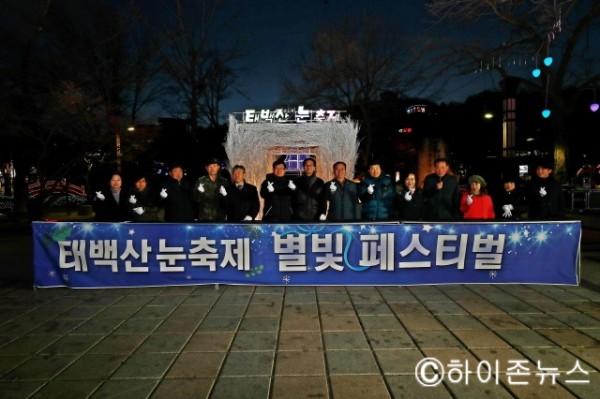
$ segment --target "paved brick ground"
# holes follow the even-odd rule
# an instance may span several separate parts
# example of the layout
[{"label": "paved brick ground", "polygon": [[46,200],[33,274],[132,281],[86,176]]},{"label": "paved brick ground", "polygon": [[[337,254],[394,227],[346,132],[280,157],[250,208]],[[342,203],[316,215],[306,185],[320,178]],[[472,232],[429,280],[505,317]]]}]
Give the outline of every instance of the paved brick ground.
[{"label": "paved brick ground", "polygon": [[[596,398],[600,385],[600,276],[600,252],[591,244],[583,247],[582,264],[583,286],[504,285],[450,285],[399,287],[296,287],[210,286],[96,290],[32,289],[31,235],[26,230],[18,232],[0,230],[0,398],[286,398],[470,398],[570,398]],[[415,366],[429,357],[437,359],[446,370],[450,364],[454,370],[433,387],[423,387],[415,375]],[[441,378],[429,372],[420,379],[434,383]],[[492,373],[476,370],[487,362],[491,365]],[[510,375],[510,368],[521,370],[521,375]]]}]

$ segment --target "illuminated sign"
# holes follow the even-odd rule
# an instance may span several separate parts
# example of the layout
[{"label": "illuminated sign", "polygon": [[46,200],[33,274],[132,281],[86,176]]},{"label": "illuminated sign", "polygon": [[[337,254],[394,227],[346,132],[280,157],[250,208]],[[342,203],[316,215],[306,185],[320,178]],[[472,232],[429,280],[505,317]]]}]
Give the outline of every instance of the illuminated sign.
[{"label": "illuminated sign", "polygon": [[245,123],[303,123],[314,122],[337,121],[341,121],[341,113],[344,111],[334,110],[325,110],[321,109],[317,110],[306,110],[303,106],[299,106],[297,109],[283,108],[278,108],[273,110],[267,109],[256,110],[254,109],[248,109],[243,112],[241,120]]},{"label": "illuminated sign", "polygon": [[412,133],[412,128],[408,127],[406,128],[401,128],[397,131],[400,133]]},{"label": "illuminated sign", "polygon": [[426,113],[427,110],[427,106],[425,105],[414,105],[407,107],[406,111],[408,113],[406,114],[419,113]]}]

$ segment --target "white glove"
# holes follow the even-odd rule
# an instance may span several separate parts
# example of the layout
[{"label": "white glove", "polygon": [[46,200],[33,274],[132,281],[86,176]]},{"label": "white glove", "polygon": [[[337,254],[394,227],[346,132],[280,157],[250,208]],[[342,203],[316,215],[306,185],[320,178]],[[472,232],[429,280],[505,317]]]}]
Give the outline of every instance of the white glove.
[{"label": "white glove", "polygon": [[295,190],[296,188],[296,186],[292,180],[290,180],[288,184],[288,186],[291,190]]},{"label": "white glove", "polygon": [[96,193],[96,197],[100,200],[103,201],[105,200],[105,196],[103,195],[101,191],[97,191]]},{"label": "white glove", "polygon": [[199,192],[204,193],[205,191],[205,189],[202,183],[199,183],[199,184],[198,188],[197,188]]},{"label": "white glove", "polygon": [[136,199],[135,195],[131,195],[129,198],[129,203],[134,204],[138,203],[137,202],[137,199]]},{"label": "white glove", "polygon": [[137,215],[141,215],[145,212],[144,211],[143,207],[137,207],[132,209]]},{"label": "white glove", "polygon": [[227,196],[227,192],[224,186],[221,185],[220,190],[219,188],[219,193],[223,196]]},{"label": "white glove", "polygon": [[326,216],[325,214],[321,214],[319,217],[320,222],[321,221],[325,221],[326,220]]},{"label": "white glove", "polygon": [[374,184],[370,184],[367,188],[367,191],[369,194],[373,194],[374,192]]},{"label": "white glove", "polygon": [[267,190],[272,193],[273,191],[274,193],[274,189],[273,182],[268,181],[267,184]]},{"label": "white glove", "polygon": [[411,201],[412,199],[412,193],[409,191],[407,191],[404,196],[404,199],[407,201]]},{"label": "white glove", "polygon": [[511,211],[513,208],[513,206],[509,204],[507,204],[502,206],[502,210],[504,211],[502,216],[506,218],[508,218],[512,217],[512,213]]},{"label": "white glove", "polygon": [[246,221],[251,221],[253,220],[251,216],[247,215],[243,220]]},{"label": "white glove", "polygon": [[163,188],[160,193],[160,197],[164,199],[165,197],[166,199],[168,195],[166,191],[166,188]]},{"label": "white glove", "polygon": [[334,193],[337,189],[337,187],[334,182],[331,182],[330,187],[331,194],[332,193]]},{"label": "white glove", "polygon": [[466,200],[466,204],[469,205],[470,205],[474,202],[473,201],[472,195],[468,195]]},{"label": "white glove", "polygon": [[547,195],[547,191],[546,191],[545,187],[541,187],[539,191],[540,196],[543,197]]}]

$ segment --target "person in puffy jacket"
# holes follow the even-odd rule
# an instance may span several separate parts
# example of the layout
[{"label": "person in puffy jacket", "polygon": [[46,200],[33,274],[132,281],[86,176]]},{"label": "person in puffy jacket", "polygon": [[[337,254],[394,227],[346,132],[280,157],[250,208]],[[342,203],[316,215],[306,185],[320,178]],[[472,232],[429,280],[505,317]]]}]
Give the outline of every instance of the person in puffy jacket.
[{"label": "person in puffy jacket", "polygon": [[362,181],[359,186],[359,197],[362,203],[362,218],[365,220],[390,220],[396,217],[395,208],[397,193],[394,185],[390,177],[382,174],[382,169],[379,161],[372,161],[369,166],[367,175]]}]

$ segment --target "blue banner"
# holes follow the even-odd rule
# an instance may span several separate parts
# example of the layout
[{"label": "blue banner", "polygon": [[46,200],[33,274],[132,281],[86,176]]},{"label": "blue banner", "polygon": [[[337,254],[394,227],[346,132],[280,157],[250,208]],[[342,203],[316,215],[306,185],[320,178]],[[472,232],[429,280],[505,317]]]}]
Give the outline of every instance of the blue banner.
[{"label": "blue banner", "polygon": [[76,288],[131,287],[214,284],[285,285],[394,285],[500,283],[558,284],[578,285],[579,281],[581,226],[580,221],[498,223],[484,222],[445,223],[303,224],[200,224],[66,223],[34,222],[34,284],[38,287],[69,287]]}]

